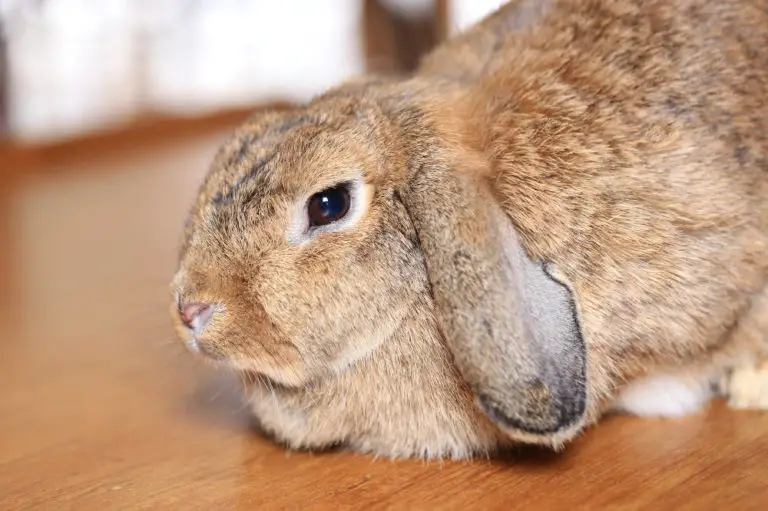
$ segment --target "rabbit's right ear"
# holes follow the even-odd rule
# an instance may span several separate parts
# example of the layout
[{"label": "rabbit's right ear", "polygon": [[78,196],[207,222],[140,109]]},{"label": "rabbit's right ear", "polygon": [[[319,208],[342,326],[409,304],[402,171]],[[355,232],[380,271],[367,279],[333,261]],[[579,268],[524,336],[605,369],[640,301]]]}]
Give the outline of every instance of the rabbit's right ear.
[{"label": "rabbit's right ear", "polygon": [[586,350],[572,293],[551,265],[533,261],[527,255],[512,224],[482,179],[438,164],[426,164],[414,173],[406,189],[399,192],[419,238],[441,327],[458,369],[473,390],[483,411],[512,437],[523,441],[557,445],[574,436],[583,426],[587,401]]}]

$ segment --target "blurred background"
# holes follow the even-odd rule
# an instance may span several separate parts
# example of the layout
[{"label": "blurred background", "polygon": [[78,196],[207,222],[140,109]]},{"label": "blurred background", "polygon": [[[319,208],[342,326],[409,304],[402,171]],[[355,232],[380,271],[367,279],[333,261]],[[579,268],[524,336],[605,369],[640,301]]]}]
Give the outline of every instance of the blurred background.
[{"label": "blurred background", "polygon": [[105,0],[0,0],[0,137],[30,143],[44,143],[122,127],[154,117],[199,117],[222,111],[286,101],[303,101],[349,76],[367,71],[396,72],[412,70],[421,55],[444,37],[477,20],[502,2],[486,0]]}]

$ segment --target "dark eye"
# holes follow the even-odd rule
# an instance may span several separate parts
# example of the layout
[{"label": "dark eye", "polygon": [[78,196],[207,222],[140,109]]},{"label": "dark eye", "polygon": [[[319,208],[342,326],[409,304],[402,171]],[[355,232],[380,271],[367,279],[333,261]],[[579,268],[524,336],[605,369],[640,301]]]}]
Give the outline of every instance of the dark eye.
[{"label": "dark eye", "polygon": [[309,199],[308,208],[308,214],[310,226],[324,226],[339,220],[345,216],[349,210],[350,204],[350,195],[347,186],[343,185],[327,189],[314,195]]}]

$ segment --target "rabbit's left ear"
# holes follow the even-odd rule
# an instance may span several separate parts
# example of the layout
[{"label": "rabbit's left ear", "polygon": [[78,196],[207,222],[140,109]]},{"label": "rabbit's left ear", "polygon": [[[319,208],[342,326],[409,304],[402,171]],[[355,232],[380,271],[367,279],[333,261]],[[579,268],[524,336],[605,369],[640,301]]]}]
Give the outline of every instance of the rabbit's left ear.
[{"label": "rabbit's left ear", "polygon": [[445,167],[425,165],[418,170],[400,195],[418,235],[441,327],[458,368],[475,393],[480,406],[489,417],[517,440],[539,443],[558,444],[574,436],[583,426],[587,401],[586,350],[572,293],[550,265],[533,261],[528,257],[510,220],[483,180]]}]

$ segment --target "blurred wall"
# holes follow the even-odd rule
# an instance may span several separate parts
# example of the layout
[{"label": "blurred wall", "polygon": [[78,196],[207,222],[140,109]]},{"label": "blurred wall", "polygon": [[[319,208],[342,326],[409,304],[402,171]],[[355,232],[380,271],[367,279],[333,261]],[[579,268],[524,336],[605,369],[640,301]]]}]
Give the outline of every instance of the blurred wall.
[{"label": "blurred wall", "polygon": [[451,0],[449,10],[449,26],[448,34],[452,35],[466,28],[481,19],[488,14],[494,11],[507,2],[507,0]]},{"label": "blurred wall", "polygon": [[[434,25],[434,0],[268,0],[0,0],[0,25],[5,46],[0,51],[0,114],[13,138],[36,142],[70,137],[122,124],[147,112],[191,116],[232,107],[244,107],[276,101],[302,101],[353,74],[369,71],[394,71],[415,67],[421,54],[433,45],[438,31]],[[448,33],[453,33],[477,20],[502,2],[483,0],[453,0],[449,3]],[[366,38],[360,31],[366,27],[374,36]]]},{"label": "blurred wall", "polygon": [[9,122],[14,133],[24,138],[44,139],[118,123],[142,110],[194,115],[202,111],[279,99],[301,100],[364,68],[358,36],[360,5],[357,0],[301,0],[279,1],[221,0],[45,0],[39,7],[28,1],[7,12]]}]

